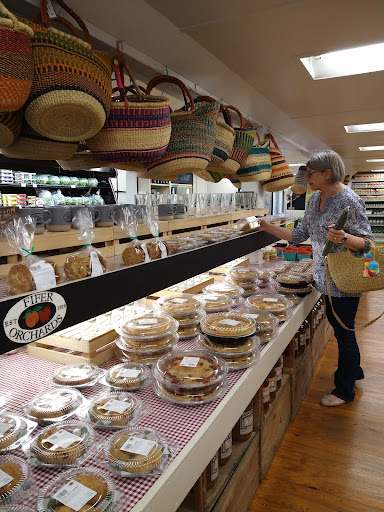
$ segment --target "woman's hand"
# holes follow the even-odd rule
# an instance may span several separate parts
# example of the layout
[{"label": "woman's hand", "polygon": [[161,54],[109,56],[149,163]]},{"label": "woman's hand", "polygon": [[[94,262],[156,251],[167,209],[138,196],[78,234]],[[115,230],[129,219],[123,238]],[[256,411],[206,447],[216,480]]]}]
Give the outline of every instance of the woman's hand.
[{"label": "woman's hand", "polygon": [[270,224],[263,219],[261,218],[258,219],[259,224],[260,228],[259,226],[258,231],[267,231],[268,227]]},{"label": "woman's hand", "polygon": [[330,224],[332,225],[328,226],[329,230],[327,235],[327,239],[332,242],[337,244],[341,243],[341,242],[345,235],[346,234],[344,230],[338,230],[334,229],[335,224]]}]

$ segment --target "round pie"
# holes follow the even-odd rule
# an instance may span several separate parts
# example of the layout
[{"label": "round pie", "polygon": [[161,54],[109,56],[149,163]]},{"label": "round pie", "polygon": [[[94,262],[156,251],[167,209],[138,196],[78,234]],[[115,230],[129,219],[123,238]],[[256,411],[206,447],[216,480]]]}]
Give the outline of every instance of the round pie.
[{"label": "round pie", "polygon": [[208,350],[219,354],[225,356],[226,354],[230,355],[237,354],[247,353],[256,348],[258,344],[258,339],[254,336],[245,339],[245,341],[240,343],[235,342],[231,343],[216,343],[210,340],[206,337],[202,336],[200,341],[203,348]]},{"label": "round pie", "polygon": [[24,490],[23,486],[29,474],[28,467],[24,461],[18,457],[8,456],[0,457],[0,471],[7,474],[12,480],[0,486],[0,508],[4,503],[4,501],[15,498],[18,492]]},{"label": "round pie", "polygon": [[274,278],[276,275],[275,273],[267,270],[261,270],[260,269],[258,278],[263,281],[266,282],[267,282]]},{"label": "round pie", "polygon": [[120,364],[113,367],[106,373],[105,379],[108,384],[114,387],[130,389],[138,389],[143,385],[145,381],[149,379],[149,370],[145,366],[136,364],[130,364],[126,363],[124,364]]},{"label": "round pie", "polygon": [[192,325],[180,326],[178,330],[178,334],[180,338],[180,339],[190,337],[196,336],[200,331],[198,324],[194,324],[196,325]]},{"label": "round pie", "polygon": [[223,388],[223,383],[207,386],[203,388],[180,388],[176,389],[167,387],[163,384],[158,382],[155,385],[155,392],[160,396],[168,398],[172,403],[180,403],[186,405],[191,405],[200,403],[204,403],[211,400],[219,395]]},{"label": "round pie", "polygon": [[192,313],[197,311],[202,306],[201,302],[192,295],[186,294],[180,294],[176,295],[166,295],[158,299],[155,304],[155,307],[160,310],[173,316],[175,315],[182,316],[186,313]]},{"label": "round pie", "polygon": [[125,362],[138,363],[151,365],[158,361],[162,357],[167,354],[169,354],[172,350],[172,348],[167,348],[162,351],[151,352],[147,353],[142,352],[142,353],[136,352],[138,353],[132,352],[127,352],[121,349],[117,354],[117,358]]},{"label": "round pie", "polygon": [[153,446],[149,453],[146,455],[135,453],[120,449],[136,434],[128,433],[121,433],[114,437],[109,447],[107,458],[114,465],[118,466],[120,470],[129,473],[145,473],[154,470],[162,463],[163,453],[157,443]]},{"label": "round pie", "polygon": [[300,297],[307,295],[312,292],[313,289],[309,286],[306,286],[301,288],[299,287],[295,288],[282,286],[281,285],[277,287],[277,291],[280,293],[287,294],[291,294],[293,293]]},{"label": "round pie", "polygon": [[211,335],[225,338],[249,336],[255,333],[256,329],[256,324],[254,320],[240,313],[217,313],[215,314],[209,315],[201,322],[201,328],[204,333]]},{"label": "round pie", "polygon": [[253,364],[258,358],[256,353],[254,352],[248,352],[250,353],[239,355],[223,356],[229,367],[230,368],[234,368],[238,369],[245,368]]},{"label": "round pie", "polygon": [[198,324],[204,315],[205,315],[204,310],[200,309],[195,312],[187,314],[186,315],[182,317],[178,317],[177,320],[179,324],[179,328],[181,328],[185,326],[194,324]]},{"label": "round pie", "polygon": [[228,311],[234,303],[233,299],[229,296],[223,294],[217,293],[204,293],[200,295],[202,299],[205,303],[204,307],[207,312],[211,313],[223,311]]},{"label": "round pie", "polygon": [[276,330],[274,328],[270,328],[258,332],[258,338],[259,338],[261,343],[266,343],[275,338],[277,333],[276,334]]},{"label": "round pie", "polygon": [[226,275],[231,278],[233,282],[237,284],[253,282],[258,281],[259,272],[256,268],[252,267],[241,266],[239,267],[234,267],[227,271]]},{"label": "round pie", "polygon": [[[13,444],[21,437],[22,433],[26,427],[25,423],[20,420],[14,417],[4,415],[0,417],[0,427],[2,427],[2,433],[0,433],[0,450],[4,450],[8,448]],[[21,421],[23,424],[21,426]],[[7,426],[8,428],[4,430]]]},{"label": "round pie", "polygon": [[244,289],[236,284],[229,283],[225,281],[220,281],[222,282],[217,282],[206,286],[203,290],[204,293],[224,294],[234,298],[239,297],[244,293]]},{"label": "round pie", "polygon": [[30,408],[29,415],[39,419],[45,419],[61,417],[71,412],[80,405],[82,395],[78,392],[72,389],[58,389],[56,390],[48,391],[32,399],[28,405]]},{"label": "round pie", "polygon": [[77,365],[73,364],[64,366],[56,370],[53,377],[53,381],[57,384],[65,386],[78,386],[86,384],[94,380],[95,376],[98,372],[98,368],[95,365],[83,363]]},{"label": "round pie", "polygon": [[281,295],[267,295],[256,295],[252,296],[247,299],[247,304],[250,309],[264,310],[273,312],[285,310],[292,305],[286,298]]},{"label": "round pie", "polygon": [[149,313],[145,313],[136,316],[121,325],[121,331],[123,331],[123,335],[137,337],[154,337],[164,335],[174,330],[177,330],[177,322],[170,316],[163,314]]},{"label": "round pie", "polygon": [[252,316],[260,327],[260,331],[258,333],[265,329],[274,328],[278,323],[274,314],[266,312],[261,313],[252,315]]},{"label": "round pie", "polygon": [[163,336],[149,339],[131,338],[126,337],[122,336],[114,341],[118,347],[128,352],[132,351],[145,353],[158,352],[168,347],[172,347],[177,343],[178,339],[178,333],[174,333]]},{"label": "round pie", "polygon": [[89,411],[90,420],[95,424],[108,427],[119,426],[125,426],[133,419],[141,401],[131,395],[124,393],[114,393],[94,400],[91,405]]},{"label": "round pie", "polygon": [[[37,459],[45,464],[60,465],[68,465],[73,463],[83,455],[86,450],[86,446],[89,442],[88,430],[85,424],[65,424],[67,425],[53,426],[48,428],[41,432],[34,441],[31,447],[31,452],[35,455]],[[74,439],[65,439],[65,432]],[[84,429],[88,432],[86,436]],[[51,437],[57,437],[57,440]],[[78,439],[73,438],[75,435]]]}]

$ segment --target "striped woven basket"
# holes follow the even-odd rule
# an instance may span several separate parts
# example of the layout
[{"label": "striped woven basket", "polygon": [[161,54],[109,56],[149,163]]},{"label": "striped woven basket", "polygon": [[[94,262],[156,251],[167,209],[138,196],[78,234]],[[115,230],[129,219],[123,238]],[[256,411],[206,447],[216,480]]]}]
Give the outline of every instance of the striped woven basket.
[{"label": "striped woven basket", "polygon": [[151,80],[145,93],[150,94],[151,90],[161,83],[171,82],[179,86],[183,93],[187,111],[178,111],[171,113],[171,136],[169,144],[163,157],[147,165],[147,169],[155,179],[172,179],[183,173],[187,173],[205,169],[210,161],[214,146],[216,134],[216,122],[220,106],[219,102],[210,103],[202,106],[195,110],[194,102],[190,93],[184,84],[178,78],[161,75]]},{"label": "striped woven basket", "polygon": [[[163,156],[167,148],[171,134],[170,101],[167,97],[147,95],[142,93],[125,61],[121,66],[114,66],[119,93],[119,97],[113,98],[110,114],[102,130],[92,138],[88,140],[88,145],[91,151],[100,158],[112,164],[131,162],[150,162]],[[124,85],[124,68],[127,72],[135,88],[135,94],[127,97]]]},{"label": "striped woven basket", "polygon": [[248,156],[237,172],[236,175],[241,182],[255,182],[267,180],[271,177],[272,169],[270,151],[270,141],[267,139],[261,142],[258,132],[257,134],[259,144],[252,147]]},{"label": "striped woven basket", "polygon": [[[72,35],[63,32],[50,27],[50,21],[47,12],[47,0],[41,0],[41,14],[32,22],[26,21],[33,30],[32,47],[34,62],[34,78],[30,95],[26,104],[25,117],[32,128],[43,136],[56,140],[69,142],[85,140],[93,136],[102,129],[110,110],[111,100],[111,59],[107,53],[93,50],[90,35],[84,23],[63,1],[59,3],[77,22],[85,34],[86,42],[76,37],[76,30],[66,19],[59,17],[55,19],[71,29]],[[43,25],[38,24],[42,19]]]},{"label": "striped woven basket", "polygon": [[63,170],[73,171],[110,166],[106,163],[97,158],[89,149],[85,142],[81,142],[78,146],[76,151],[74,155],[68,160],[57,160],[57,162]]},{"label": "striped woven basket", "polygon": [[37,160],[51,160],[60,159],[67,160],[71,158],[75,152],[78,146],[78,143],[62,142],[56,141],[43,137],[32,129],[25,120],[23,120],[19,138],[12,145],[7,148],[2,148],[2,152],[6,157],[13,158]]},{"label": "striped woven basket", "polygon": [[295,194],[301,195],[307,192],[307,183],[305,179],[304,180],[306,173],[306,166],[300,166],[300,167],[294,178],[294,182],[292,186],[291,187],[292,192]]},{"label": "striped woven basket", "polygon": [[33,77],[33,61],[31,45],[31,39],[33,36],[33,30],[28,26],[20,21],[0,2],[0,112],[9,112],[17,110],[23,106],[27,99],[31,89]]},{"label": "striped woven basket", "polygon": [[267,138],[269,138],[273,143],[275,147],[270,147],[270,151],[272,167],[272,171],[270,179],[263,182],[263,186],[266,191],[270,192],[274,192],[283,190],[291,186],[294,181],[294,177],[286,160],[279,149],[275,140],[271,134],[267,134]]},{"label": "striped woven basket", "polygon": [[228,111],[229,109],[233,110],[238,114],[240,121],[240,128],[235,128],[235,139],[231,153],[228,159],[224,162],[220,164],[213,163],[209,164],[208,169],[215,172],[221,172],[227,174],[236,174],[237,171],[246,159],[250,151],[256,135],[256,127],[245,127],[243,117],[240,111],[235,106],[227,105],[222,107],[227,124],[231,125],[231,119]]},{"label": "striped woven basket", "polygon": [[21,123],[22,115],[20,109],[19,111],[4,113],[0,113],[0,149],[4,149],[12,145],[16,141],[19,136],[21,129]]},{"label": "striped woven basket", "polygon": [[220,173],[207,170],[203,170],[203,171],[194,172],[196,175],[205,181],[213,183],[217,183],[221,181],[222,179],[227,178],[232,184],[238,188],[241,188],[241,181],[234,175],[227,175],[223,173]]}]

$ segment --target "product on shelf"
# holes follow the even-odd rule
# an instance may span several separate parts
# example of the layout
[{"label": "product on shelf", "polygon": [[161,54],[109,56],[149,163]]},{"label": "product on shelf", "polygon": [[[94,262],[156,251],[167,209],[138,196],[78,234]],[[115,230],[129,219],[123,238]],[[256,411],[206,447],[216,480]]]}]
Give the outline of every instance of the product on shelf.
[{"label": "product on shelf", "polygon": [[208,465],[205,471],[205,475],[206,487],[208,490],[213,488],[217,480],[219,473],[219,452],[217,452],[212,459]]},{"label": "product on shelf", "polygon": [[231,279],[231,282],[242,287],[245,287],[242,285],[253,284],[258,285],[259,281],[258,276],[259,278],[260,271],[254,267],[246,266],[239,266],[237,267],[233,267],[226,271],[226,276]]},{"label": "product on shelf", "polygon": [[178,293],[180,294],[170,294],[159,298],[154,304],[154,308],[164,313],[169,314],[175,318],[184,318],[188,315],[194,315],[203,305],[199,298],[189,294]]},{"label": "product on shelf", "polygon": [[241,442],[248,440],[251,436],[253,431],[253,402],[251,402],[244,411],[233,429],[232,434],[234,440]]},{"label": "product on shelf", "polygon": [[263,411],[265,413],[267,412],[269,408],[270,396],[269,385],[269,381],[267,377],[264,382],[261,389],[262,391]]},{"label": "product on shelf", "polygon": [[260,227],[258,220],[256,217],[252,216],[253,217],[248,217],[241,219],[235,223],[235,228],[237,229],[244,234],[255,231]]},{"label": "product on shelf", "polygon": [[10,455],[3,456],[0,456],[0,473],[1,477],[0,488],[0,507],[12,504],[22,500],[30,486],[30,473],[29,468],[26,462],[20,458]]},{"label": "product on shelf", "polygon": [[209,339],[205,336],[200,336],[199,341],[203,349],[213,352],[217,354],[221,357],[224,356],[241,355],[246,354],[258,348],[259,344],[258,336],[252,336],[243,340],[230,341],[223,343],[213,341]]},{"label": "product on shelf", "polygon": [[229,461],[232,454],[232,430],[225,439],[219,450],[219,465],[221,466],[227,464]]},{"label": "product on shelf", "polygon": [[267,294],[263,295],[257,294],[247,298],[246,303],[248,308],[250,312],[258,313],[263,312],[268,312],[272,313],[281,321],[287,320],[290,316],[290,311],[288,310],[292,307],[292,303],[281,294]]},{"label": "product on shelf", "polygon": [[242,296],[244,292],[243,288],[232,283],[225,282],[224,280],[220,282],[216,282],[212,284],[208,285],[203,289],[203,293],[207,293],[222,294],[230,296],[234,300],[234,305],[239,305],[242,301]]},{"label": "product on shelf", "polygon": [[79,387],[79,388],[91,386],[97,383],[103,375],[103,371],[98,368],[97,366],[90,363],[82,363],[78,364],[71,364],[60,367],[54,373],[52,379],[54,383],[62,386]]},{"label": "product on shelf", "polygon": [[35,419],[39,422],[54,422],[64,420],[76,413],[80,409],[83,404],[83,397],[79,391],[69,388],[55,388],[40,393],[34,397],[24,406],[22,408],[25,414],[31,418]]},{"label": "product on shelf", "polygon": [[230,311],[234,304],[234,300],[230,297],[226,295],[218,293],[203,293],[198,296],[204,301],[204,306],[205,312],[209,314],[219,312],[223,312]]},{"label": "product on shelf", "polygon": [[0,415],[0,453],[4,453],[15,449],[22,445],[28,438],[29,434],[36,428],[37,424],[20,416],[4,411]]},{"label": "product on shelf", "polygon": [[102,428],[123,428],[136,421],[142,414],[143,407],[141,400],[132,394],[123,392],[113,392],[109,393],[104,393],[93,399],[88,410],[88,418],[93,425]]},{"label": "product on shelf", "polygon": [[212,341],[216,341],[230,339],[235,339],[252,336],[257,330],[257,326],[255,320],[252,319],[241,313],[217,313],[209,315],[202,321],[201,326],[202,332],[208,336]]},{"label": "product on shelf", "polygon": [[145,365],[129,363],[123,363],[114,366],[107,371],[104,378],[104,383],[110,386],[111,388],[116,389],[137,390],[150,383],[151,375],[149,370]]},{"label": "product on shelf", "polygon": [[120,328],[115,330],[121,335],[127,337],[133,337],[134,339],[147,340],[151,340],[165,336],[166,336],[177,331],[178,323],[174,318],[168,315],[149,311],[149,312],[138,314],[121,324]]},{"label": "product on shelf", "polygon": [[157,362],[159,358],[172,352],[172,346],[171,346],[164,349],[158,350],[155,352],[139,352],[129,351],[122,349],[118,348],[116,353],[116,357],[123,362],[136,363],[144,364],[150,366]]}]

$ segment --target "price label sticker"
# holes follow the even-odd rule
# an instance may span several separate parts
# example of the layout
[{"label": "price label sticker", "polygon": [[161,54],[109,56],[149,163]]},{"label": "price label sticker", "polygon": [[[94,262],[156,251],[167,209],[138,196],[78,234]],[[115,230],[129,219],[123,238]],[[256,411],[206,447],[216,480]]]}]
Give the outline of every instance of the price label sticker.
[{"label": "price label sticker", "polygon": [[29,268],[32,274],[32,277],[35,283],[36,290],[46,290],[56,286],[56,282],[55,273],[53,266],[43,260],[31,265]]},{"label": "price label sticker", "polygon": [[103,405],[99,407],[108,411],[119,413],[124,413],[129,407],[130,409],[130,404],[124,401],[111,399]]},{"label": "price label sticker", "polygon": [[189,367],[196,367],[198,363],[200,358],[198,357],[189,357],[187,356],[183,358],[180,364],[180,366]]},{"label": "price label sticker", "polygon": [[260,314],[252,313],[247,313],[245,316],[250,318],[257,319],[259,315]]},{"label": "price label sticker", "polygon": [[76,187],[76,185],[70,185],[70,188],[75,189]]},{"label": "price label sticker", "polygon": [[230,319],[224,319],[219,322],[219,323],[225,325],[235,326],[241,323],[238,321]]},{"label": "price label sticker", "polygon": [[145,456],[147,456],[156,444],[156,442],[147,439],[143,439],[136,437],[131,437],[122,445],[121,450],[131,453],[139,454]]},{"label": "price label sticker", "polygon": [[189,301],[187,300],[189,299],[183,298],[175,298],[171,299],[171,302],[174,303],[179,304],[183,304]]},{"label": "price label sticker", "polygon": [[274,303],[278,302],[279,299],[275,298],[265,298],[264,297],[263,302],[272,302]]},{"label": "price label sticker", "polygon": [[25,188],[26,188],[27,184],[26,186],[26,183],[22,183],[21,182],[20,187]]},{"label": "price label sticker", "polygon": [[121,369],[120,369],[116,376],[116,377],[121,378],[137,378],[141,373],[141,371],[139,370],[123,368]]},{"label": "price label sticker", "polygon": [[158,320],[155,318],[147,318],[143,319],[139,319],[137,323],[140,325],[154,325],[158,323]]},{"label": "price label sticker", "polygon": [[65,430],[62,429],[45,439],[45,442],[52,443],[50,444],[58,446],[61,448],[67,448],[73,444],[82,440],[82,438],[75,435]]},{"label": "price label sticker", "polygon": [[97,252],[94,250],[90,252],[91,262],[91,275],[92,277],[102,275],[103,273],[103,268],[100,262]]},{"label": "price label sticker", "polygon": [[5,486],[11,482],[12,482],[13,478],[12,476],[5,472],[0,469],[0,488]]},{"label": "price label sticker", "polygon": [[52,498],[58,501],[71,509],[75,510],[77,512],[86,505],[86,503],[94,497],[98,493],[80,483],[75,480],[72,480],[69,482],[53,495]]}]

